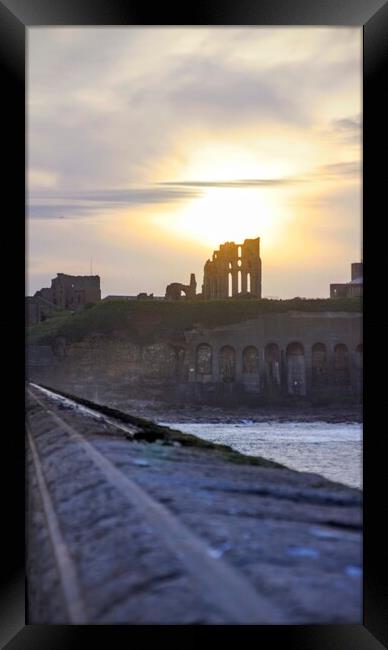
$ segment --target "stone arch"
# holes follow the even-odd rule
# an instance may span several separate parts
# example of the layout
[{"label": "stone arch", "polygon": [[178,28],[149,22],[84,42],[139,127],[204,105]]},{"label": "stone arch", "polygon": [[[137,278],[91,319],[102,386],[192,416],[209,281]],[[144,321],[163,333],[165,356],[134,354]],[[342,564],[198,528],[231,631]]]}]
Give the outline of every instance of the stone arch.
[{"label": "stone arch", "polygon": [[201,343],[196,350],[196,371],[197,375],[208,375],[212,374],[212,348],[209,344],[205,343]]},{"label": "stone arch", "polygon": [[259,374],[259,357],[257,348],[254,346],[247,346],[243,351],[243,373],[248,374]]},{"label": "stone arch", "polygon": [[231,346],[226,345],[221,348],[219,354],[219,371],[220,377],[222,382],[231,382],[235,381],[236,369],[236,360],[235,349]]},{"label": "stone arch", "polygon": [[337,385],[349,385],[350,381],[350,374],[349,353],[348,349],[346,345],[338,342],[334,349],[334,364],[333,362],[334,383]]},{"label": "stone arch", "polygon": [[196,294],[196,290],[197,282],[196,284],[195,274],[192,273],[190,277],[190,283],[187,285],[180,283],[174,282],[167,285],[166,289],[165,298],[168,300],[179,300],[183,298],[190,299],[194,299]]},{"label": "stone arch", "polygon": [[312,347],[312,373],[311,378],[312,386],[315,387],[325,386],[327,384],[328,376],[327,356],[327,352],[325,344],[321,343],[315,343]]},{"label": "stone arch", "polygon": [[287,373],[287,390],[288,394],[302,396],[306,394],[306,384],[305,361],[304,349],[302,344],[298,342],[292,342],[288,344],[286,351]]},{"label": "stone arch", "polygon": [[265,373],[268,390],[270,394],[275,394],[280,392],[281,381],[280,364],[281,359],[279,346],[275,343],[271,342],[266,345],[264,354],[265,358]]}]

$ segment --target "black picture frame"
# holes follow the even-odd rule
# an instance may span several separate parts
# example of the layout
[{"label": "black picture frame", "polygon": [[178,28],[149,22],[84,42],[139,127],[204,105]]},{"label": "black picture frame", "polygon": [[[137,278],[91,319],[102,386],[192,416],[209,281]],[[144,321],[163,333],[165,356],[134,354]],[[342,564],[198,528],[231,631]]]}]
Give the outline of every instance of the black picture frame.
[{"label": "black picture frame", "polygon": [[[4,187],[3,256],[8,247],[12,254],[3,271],[3,362],[2,461],[2,551],[0,597],[0,645],[11,650],[74,648],[98,642],[120,646],[133,638],[134,626],[63,626],[25,625],[24,530],[24,438],[23,434],[24,374],[24,331],[25,235],[25,30],[32,26],[77,25],[345,25],[363,27],[364,45],[363,157],[364,161],[363,196],[364,232],[364,333],[365,337],[364,448],[364,625],[227,627],[228,641],[239,643],[248,631],[256,643],[277,643],[301,650],[374,650],[388,645],[387,586],[387,545],[383,536],[385,471],[383,403],[385,398],[383,382],[376,379],[372,360],[384,363],[385,328],[379,310],[383,308],[386,242],[379,234],[379,221],[386,213],[387,140],[388,92],[387,78],[388,46],[388,5],[380,0],[254,0],[210,0],[189,5],[168,6],[164,3],[151,8],[143,3],[120,0],[0,0],[0,60],[3,66],[2,87]],[[159,642],[168,630],[150,626],[137,629],[138,638]],[[219,640],[220,628],[208,626],[190,629],[194,643],[205,632],[211,639]],[[178,639],[188,630],[174,625],[174,634]],[[378,163],[378,151],[384,152],[382,162]],[[7,247],[10,231],[12,244]],[[377,413],[377,425],[372,421]]]}]

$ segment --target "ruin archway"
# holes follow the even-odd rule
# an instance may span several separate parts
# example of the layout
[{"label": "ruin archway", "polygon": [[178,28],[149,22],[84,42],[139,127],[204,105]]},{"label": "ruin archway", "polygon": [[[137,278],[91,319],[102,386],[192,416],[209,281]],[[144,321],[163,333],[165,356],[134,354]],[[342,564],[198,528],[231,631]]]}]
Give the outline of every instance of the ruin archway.
[{"label": "ruin archway", "polygon": [[180,283],[175,282],[168,284],[166,288],[165,299],[175,301],[183,299],[194,299],[196,295],[196,285],[195,274],[192,273],[190,277],[190,284],[187,285]]},{"label": "ruin archway", "polygon": [[302,396],[306,394],[306,381],[304,348],[302,344],[298,342],[293,342],[288,345],[286,350],[287,372],[287,391],[289,395]]},{"label": "ruin archway", "polygon": [[339,386],[345,386],[350,384],[350,375],[349,356],[348,347],[344,344],[340,343],[335,346],[334,351],[334,361],[333,365],[334,383]]},{"label": "ruin archway", "polygon": [[259,370],[259,357],[257,348],[254,346],[249,346],[244,349],[243,354],[243,374],[258,374]]},{"label": "ruin archway", "polygon": [[196,354],[196,373],[201,376],[206,375],[212,374],[212,349],[210,345],[206,343],[202,343],[197,347]]},{"label": "ruin archway", "polygon": [[269,394],[276,394],[280,392],[281,383],[280,366],[280,353],[279,346],[275,343],[268,343],[265,348],[265,372],[267,385]]},{"label": "ruin archway", "polygon": [[219,372],[221,381],[228,383],[235,381],[236,368],[235,357],[235,349],[231,346],[224,346],[220,349],[219,358]]},{"label": "ruin archway", "polygon": [[326,346],[321,343],[317,343],[312,346],[312,372],[311,381],[313,387],[317,387],[326,386],[328,378],[327,355]]}]

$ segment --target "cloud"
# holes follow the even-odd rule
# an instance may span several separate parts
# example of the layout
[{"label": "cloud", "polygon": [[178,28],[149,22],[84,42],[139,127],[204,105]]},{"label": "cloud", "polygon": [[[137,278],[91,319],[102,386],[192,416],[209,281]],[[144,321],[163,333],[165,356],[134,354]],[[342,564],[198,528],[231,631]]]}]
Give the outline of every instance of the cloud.
[{"label": "cloud", "polygon": [[334,93],[339,96],[348,92],[358,79],[359,71],[353,60],[328,61],[322,56],[312,60],[284,61],[275,65],[270,63],[265,66],[241,66],[231,58],[224,60],[210,55],[203,57],[197,54],[196,58],[187,56],[165,77],[162,88],[157,84],[152,84],[137,95],[137,100],[145,105],[158,99],[184,111],[185,119],[198,123],[205,123],[217,129],[228,124],[234,127],[243,120],[249,119],[253,124],[265,122],[270,124],[279,123],[306,127],[314,123],[317,109],[322,101],[322,94],[326,92],[330,98]]},{"label": "cloud", "polygon": [[361,161],[347,161],[349,162],[332,163],[321,166],[317,172],[322,178],[327,177],[339,176],[352,177],[359,177],[361,173],[362,169]]},{"label": "cloud", "polygon": [[253,187],[269,187],[286,185],[297,182],[300,179],[292,178],[280,178],[278,179],[237,179],[221,181],[175,181],[177,182],[172,181],[160,183],[160,185],[168,186],[181,187],[217,188],[238,188],[245,189]]},{"label": "cloud", "polygon": [[202,191],[211,188],[251,189],[260,188],[280,188],[314,180],[330,180],[334,178],[359,178],[361,171],[361,163],[357,160],[323,165],[303,174],[294,177],[215,180],[201,180],[167,181],[141,188],[103,189],[98,190],[94,189],[79,191],[56,191],[43,189],[30,192],[28,211],[29,217],[33,219],[52,219],[75,218],[92,216],[110,208],[170,204],[196,199],[202,195]]},{"label": "cloud", "polygon": [[126,206],[173,203],[197,197],[199,191],[180,188],[148,187],[150,188],[136,188],[128,189],[79,191],[63,193],[55,193],[46,192],[34,193],[30,194],[29,217],[34,219],[61,218],[73,218],[93,215],[109,208],[114,208]]},{"label": "cloud", "polygon": [[362,122],[361,115],[355,115],[332,120],[331,125],[332,130],[343,142],[351,144],[361,144],[361,134]]},{"label": "cloud", "polygon": [[204,123],[219,128],[227,123],[237,126],[242,119],[275,121],[301,123],[307,114],[295,95],[284,93],[279,85],[273,83],[273,78],[268,70],[245,69],[221,60],[215,61],[213,57],[201,58],[197,56],[193,59],[189,57],[170,73],[165,81],[162,97],[184,114],[185,118],[195,123]]},{"label": "cloud", "polygon": [[159,184],[163,186],[184,187],[209,188],[239,188],[243,189],[259,187],[280,187],[308,181],[315,178],[322,180],[329,179],[333,177],[349,177],[358,176],[361,172],[361,165],[360,161],[345,161],[347,162],[334,163],[323,165],[316,168],[309,172],[295,176],[279,178],[267,178],[259,179],[255,178],[249,179],[233,179],[221,181],[217,180],[202,181],[198,180],[174,181],[163,182]]},{"label": "cloud", "polygon": [[333,120],[332,125],[333,123],[333,128],[341,132],[355,131],[359,131],[361,124],[361,119],[359,115],[355,117],[349,117]]},{"label": "cloud", "polygon": [[[32,28],[29,35],[28,131],[30,167],[52,171],[60,188],[73,190],[144,183],[160,180],[162,167],[183,165],[190,156],[194,138],[197,145],[222,136],[233,143],[241,132],[251,132],[250,145],[254,151],[260,151],[260,142],[274,127],[279,132],[293,129],[300,133],[300,141],[309,137],[309,130],[319,121],[323,95],[325,104],[345,98],[355,89],[359,71],[355,62],[357,43],[353,30],[324,29],[200,28],[84,28],[44,29]],[[351,131],[340,119],[333,127],[342,135]]]},{"label": "cloud", "polygon": [[70,205],[68,204],[54,203],[50,205],[37,203],[28,205],[28,215],[30,219],[60,219],[84,216],[97,212],[93,209],[89,206],[82,204],[74,204]]}]

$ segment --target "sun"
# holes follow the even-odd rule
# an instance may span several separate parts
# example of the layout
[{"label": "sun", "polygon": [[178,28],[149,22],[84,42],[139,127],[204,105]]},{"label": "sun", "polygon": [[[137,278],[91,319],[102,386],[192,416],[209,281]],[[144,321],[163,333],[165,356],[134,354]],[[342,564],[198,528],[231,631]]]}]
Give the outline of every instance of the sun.
[{"label": "sun", "polygon": [[214,248],[226,241],[242,242],[247,238],[255,238],[259,236],[269,244],[275,238],[280,227],[284,221],[284,212],[269,190],[261,188],[212,187],[204,189],[203,194],[168,215],[156,217],[158,224],[177,236],[199,241],[204,244]]}]

